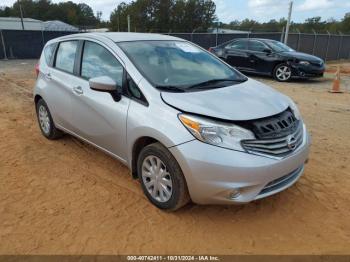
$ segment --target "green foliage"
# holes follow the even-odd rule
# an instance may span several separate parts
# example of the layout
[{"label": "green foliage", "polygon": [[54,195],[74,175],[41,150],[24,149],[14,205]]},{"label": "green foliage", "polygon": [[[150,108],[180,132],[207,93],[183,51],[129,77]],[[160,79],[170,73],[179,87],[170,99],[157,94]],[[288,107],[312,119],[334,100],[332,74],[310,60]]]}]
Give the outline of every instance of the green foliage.
[{"label": "green foliage", "polygon": [[350,13],[346,13],[346,15],[345,15],[343,20],[342,21],[342,28],[343,32],[350,32]]},{"label": "green foliage", "polygon": [[[313,33],[313,30],[319,33],[326,33],[327,31],[331,33],[337,33],[341,32],[345,34],[346,33],[350,33],[350,13],[347,13],[341,21],[338,21],[332,18],[325,21],[322,21],[321,17],[312,17],[307,19],[302,23],[291,23],[291,31],[294,32],[298,31],[306,33]],[[228,24],[224,24],[221,26],[227,29],[232,29],[248,31],[254,31],[277,32],[282,31],[286,24],[286,20],[283,18],[278,21],[273,19],[268,22],[260,23],[258,21],[246,19],[242,21],[235,20]]]},{"label": "green foliage", "polygon": [[131,31],[146,32],[192,32],[193,30],[200,31],[206,31],[213,23],[216,18],[215,13],[216,8],[215,3],[211,0],[136,0],[128,4],[124,3],[119,4],[110,16],[111,28],[114,31],[127,31],[127,16],[130,15],[131,25]]},{"label": "green foliage", "polygon": [[[60,20],[67,23],[74,25],[81,26],[95,26],[99,24],[99,19],[95,16],[93,11],[91,7],[83,3],[77,4],[70,1],[67,2],[53,3],[49,0],[20,0],[24,18],[25,17],[42,20],[44,21],[51,20]],[[11,16],[14,17],[20,17],[20,12],[19,3],[17,0],[12,7],[6,7],[0,8],[0,16],[7,17]]]}]

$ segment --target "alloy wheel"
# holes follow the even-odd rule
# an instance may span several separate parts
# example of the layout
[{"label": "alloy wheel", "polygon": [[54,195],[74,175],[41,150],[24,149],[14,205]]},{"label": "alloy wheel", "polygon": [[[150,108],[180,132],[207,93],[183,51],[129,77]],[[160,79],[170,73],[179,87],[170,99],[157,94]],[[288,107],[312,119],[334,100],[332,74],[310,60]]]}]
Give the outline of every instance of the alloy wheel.
[{"label": "alloy wheel", "polygon": [[276,71],[276,76],[278,79],[278,80],[282,81],[286,81],[290,79],[292,73],[290,67],[286,66],[280,66]]}]

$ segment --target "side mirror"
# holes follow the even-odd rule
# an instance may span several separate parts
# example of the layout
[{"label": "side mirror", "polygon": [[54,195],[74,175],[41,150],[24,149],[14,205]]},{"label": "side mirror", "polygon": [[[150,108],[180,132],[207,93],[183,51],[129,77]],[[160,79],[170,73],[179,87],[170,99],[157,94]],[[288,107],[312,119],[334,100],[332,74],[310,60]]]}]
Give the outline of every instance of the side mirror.
[{"label": "side mirror", "polygon": [[113,79],[108,76],[100,76],[102,77],[97,77],[89,79],[89,85],[92,90],[103,92],[107,92],[110,93],[115,101],[120,101],[122,93],[122,87],[117,85],[117,84]]},{"label": "side mirror", "polygon": [[262,51],[267,54],[271,54],[272,52],[272,50],[267,48]]},{"label": "side mirror", "polygon": [[103,76],[99,77],[91,78],[89,81],[90,88],[96,91],[109,92],[117,90],[117,85],[115,81],[109,77],[107,76]]}]

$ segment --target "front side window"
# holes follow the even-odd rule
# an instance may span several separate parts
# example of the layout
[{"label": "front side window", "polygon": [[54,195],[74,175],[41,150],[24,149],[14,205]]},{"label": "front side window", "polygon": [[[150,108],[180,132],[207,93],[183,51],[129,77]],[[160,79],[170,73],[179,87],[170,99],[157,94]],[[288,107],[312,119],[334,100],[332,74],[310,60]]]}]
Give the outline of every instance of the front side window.
[{"label": "front side window", "polygon": [[81,69],[81,76],[87,80],[91,78],[102,76],[107,76],[113,79],[117,84],[117,85],[122,86],[123,72],[123,67],[117,59],[105,48],[100,45],[90,41],[86,41],[84,45],[82,60]]},{"label": "front side window", "polygon": [[262,43],[258,41],[249,41],[249,50],[258,52],[262,52],[267,49],[268,49],[268,47]]},{"label": "front side window", "polygon": [[227,45],[227,48],[234,49],[245,50],[247,47],[247,41],[245,40],[236,40],[238,41],[234,41],[234,42]]},{"label": "front side window", "polygon": [[132,42],[122,42],[118,44],[138,69],[154,86],[159,87],[173,89],[180,87],[185,90],[203,82],[219,80],[238,81],[245,77],[222,62],[217,58],[197,47],[187,42],[179,41],[134,41]]},{"label": "front side window", "polygon": [[78,41],[66,41],[60,43],[59,46],[56,57],[56,60],[55,67],[61,70],[71,73],[73,73],[74,69],[74,65],[76,52],[77,51]]},{"label": "front side window", "polygon": [[268,41],[267,42],[267,43],[274,51],[279,52],[289,52],[294,51],[293,49],[286,45],[278,41],[270,40]]}]

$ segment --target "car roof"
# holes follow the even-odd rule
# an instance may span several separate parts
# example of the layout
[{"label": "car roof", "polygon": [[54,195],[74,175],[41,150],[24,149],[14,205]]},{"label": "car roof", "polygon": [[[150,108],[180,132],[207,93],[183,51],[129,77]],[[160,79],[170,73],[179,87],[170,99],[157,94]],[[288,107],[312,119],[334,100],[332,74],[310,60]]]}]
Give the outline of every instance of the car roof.
[{"label": "car roof", "polygon": [[272,39],[258,38],[234,38],[236,39],[232,39],[232,41],[239,40],[251,40],[266,41],[279,41],[277,40]]},{"label": "car roof", "polygon": [[69,39],[79,38],[83,37],[96,39],[107,38],[112,41],[115,42],[141,41],[158,40],[167,40],[186,41],[186,40],[179,38],[167,35],[160,34],[146,33],[138,33],[118,32],[96,32],[92,33],[83,33],[67,35],[62,37],[56,38],[57,41]]}]

